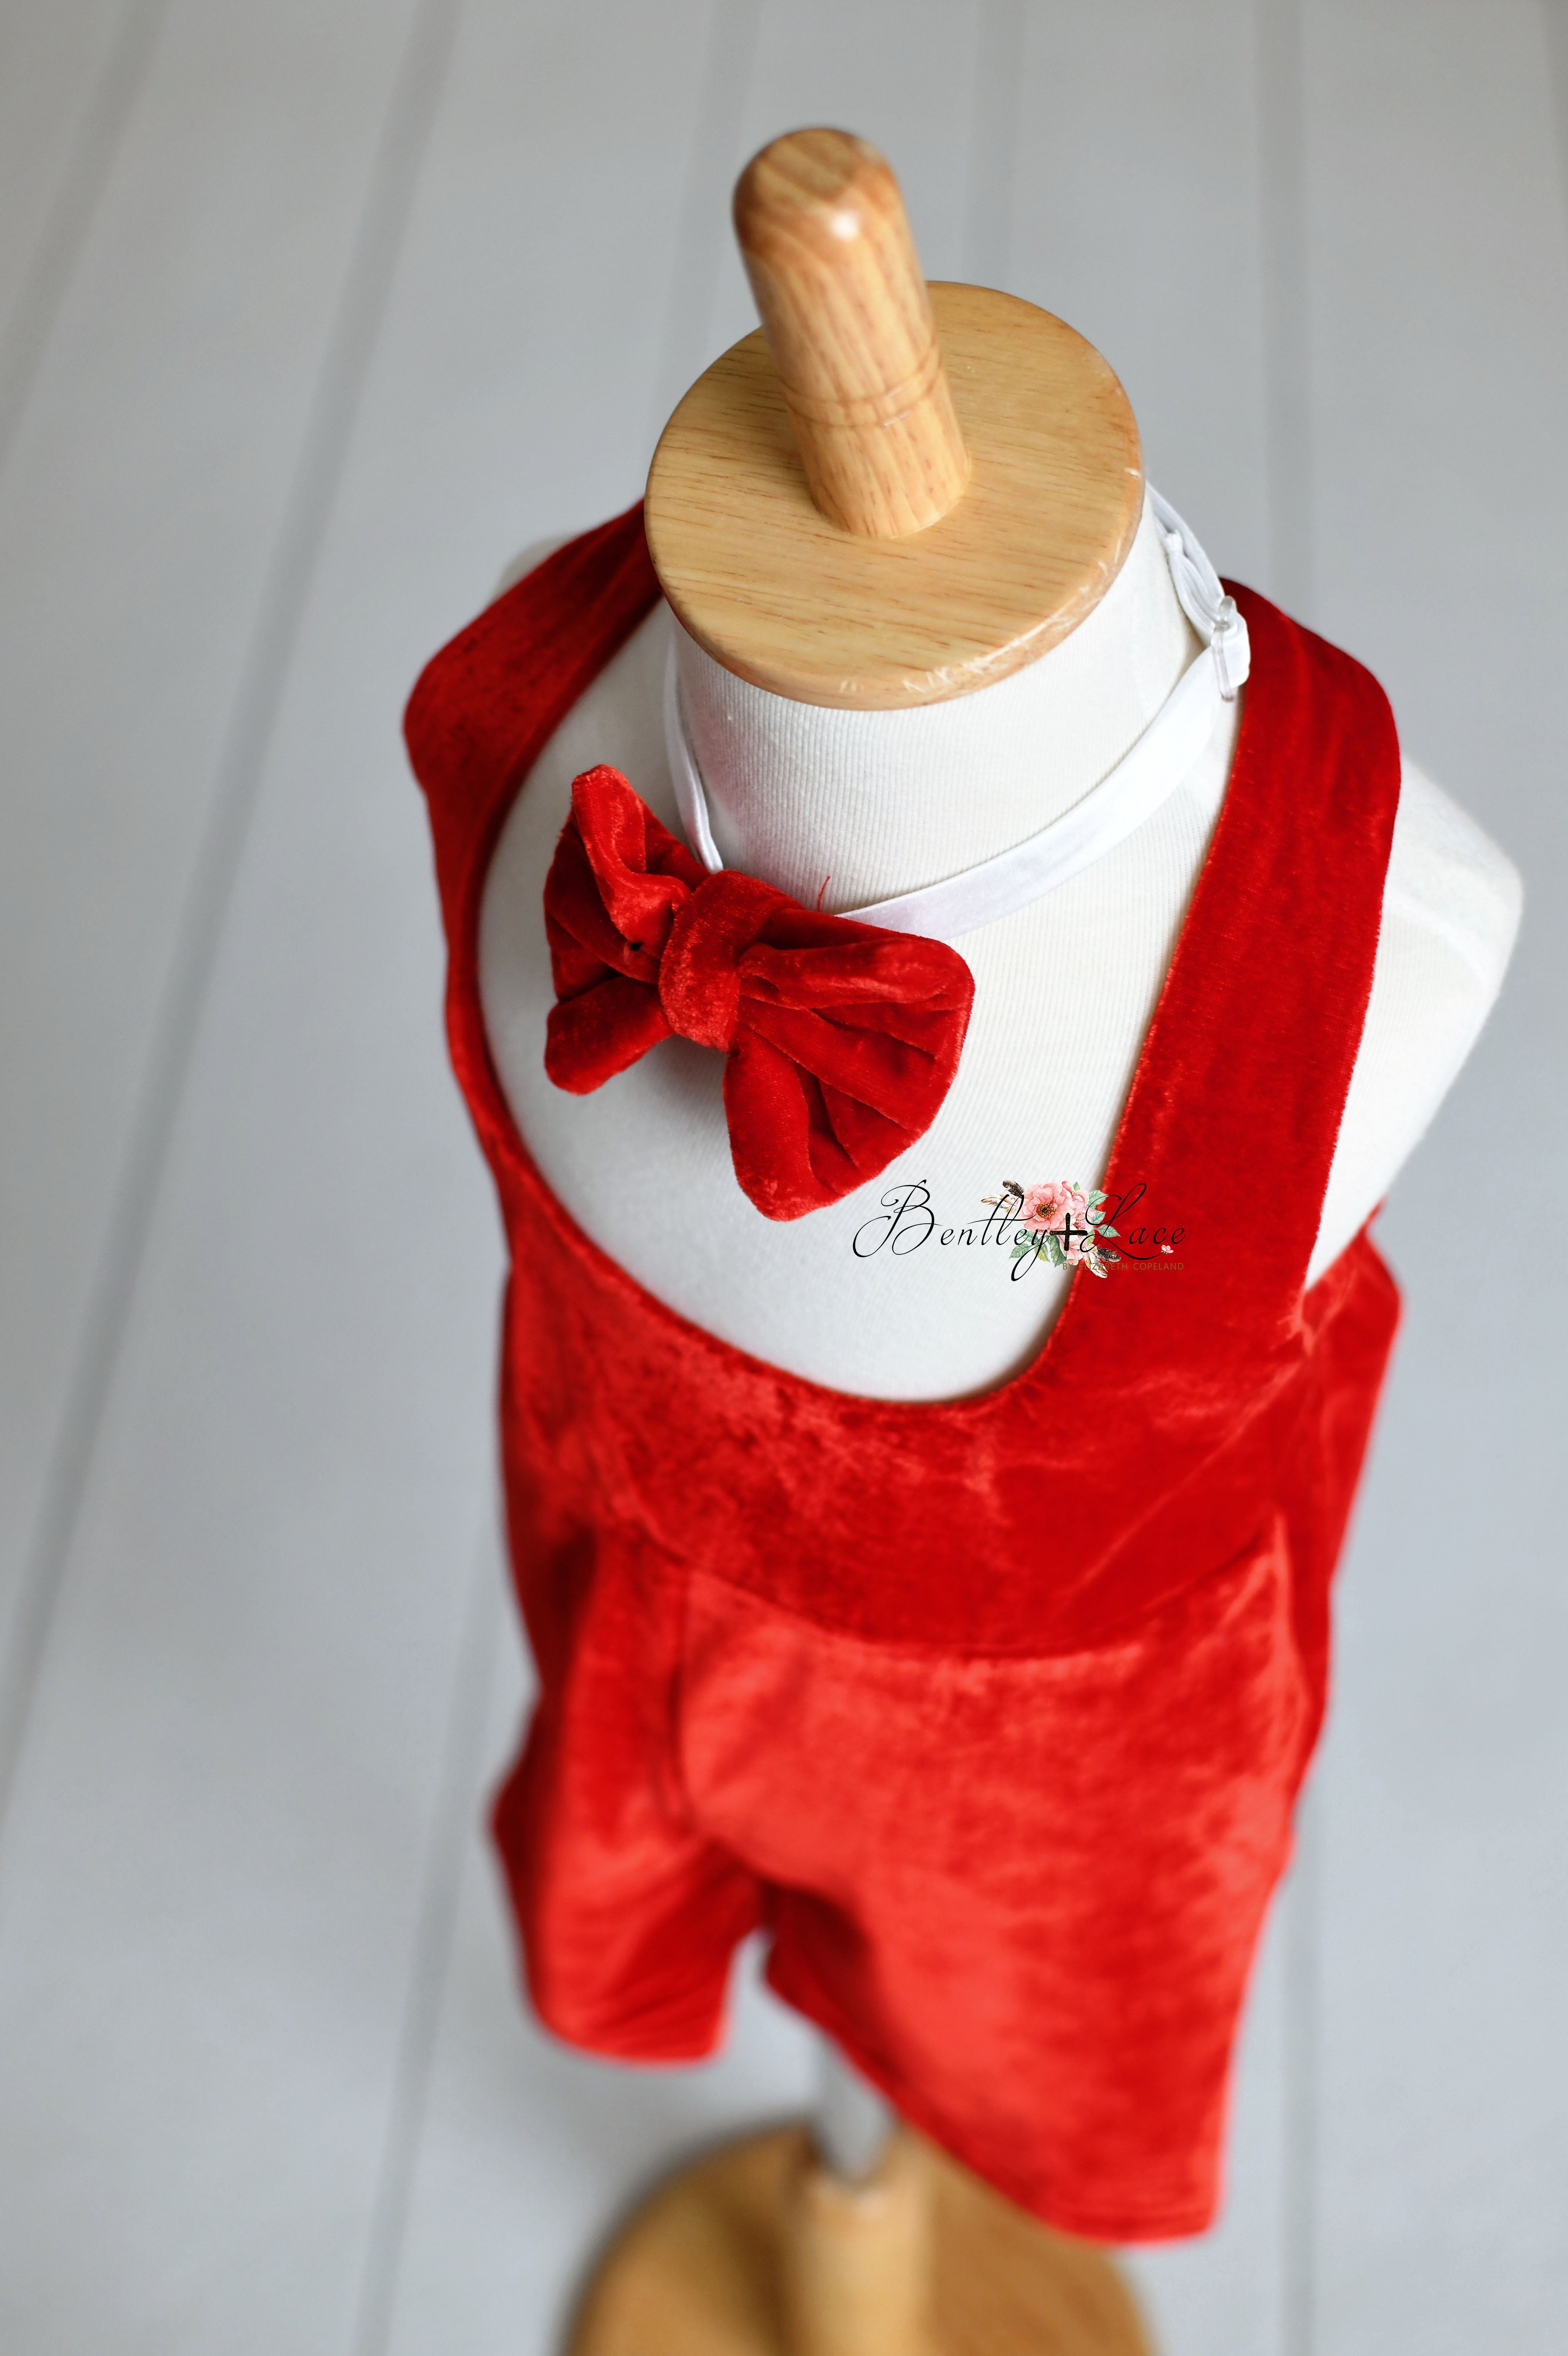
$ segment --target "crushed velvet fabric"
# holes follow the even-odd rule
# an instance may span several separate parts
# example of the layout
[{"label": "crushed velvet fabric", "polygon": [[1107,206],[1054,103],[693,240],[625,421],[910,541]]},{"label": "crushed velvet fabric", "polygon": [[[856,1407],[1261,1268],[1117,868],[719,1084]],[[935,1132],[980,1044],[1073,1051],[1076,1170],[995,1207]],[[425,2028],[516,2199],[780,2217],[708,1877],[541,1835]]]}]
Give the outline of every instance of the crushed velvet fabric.
[{"label": "crushed velvet fabric", "polygon": [[673,1032],[726,1055],[723,1095],[736,1179],[763,1215],[787,1221],[837,1200],[872,1178],[930,1128],[955,1073],[973,1001],[973,979],[959,954],[944,944],[809,910],[773,886],[730,870],[709,875],[613,769],[601,766],[573,780],[571,806],[544,890],[544,912],[558,1001],[549,1019],[545,1066],[554,1084],[578,1094],[597,1088]]},{"label": "crushed velvet fabric", "polygon": [[540,1680],[530,1731],[494,1814],[536,2008],[558,2034],[603,2054],[651,2062],[704,2055],[718,2039],[735,1943],[761,1927],[773,1986],[831,2034],[905,2115],[1007,2194],[1062,2229],[1122,2241],[1197,2233],[1214,2214],[1232,2037],[1264,1911],[1289,1851],[1291,1810],[1326,1705],[1330,1582],[1398,1316],[1396,1289],[1364,1230],[1309,1291],[1303,1285],[1371,983],[1400,769],[1387,701],[1361,668],[1243,590],[1254,662],[1231,784],[1131,1087],[1105,1183],[1179,1237],[1178,1257],[1075,1284],[1033,1363],[996,1390],[943,1404],[873,1401],[827,1390],[727,1347],[654,1299],[584,1236],[545,1186],[517,1133],[486,1050],[475,964],[480,894],[499,825],[554,725],[657,596],[636,509],[560,552],[480,616],[425,671],[408,712],[408,743],[429,800],[451,955],[451,1052],[496,1182],[513,1254],[504,1323],[501,1419],[513,1561]]}]

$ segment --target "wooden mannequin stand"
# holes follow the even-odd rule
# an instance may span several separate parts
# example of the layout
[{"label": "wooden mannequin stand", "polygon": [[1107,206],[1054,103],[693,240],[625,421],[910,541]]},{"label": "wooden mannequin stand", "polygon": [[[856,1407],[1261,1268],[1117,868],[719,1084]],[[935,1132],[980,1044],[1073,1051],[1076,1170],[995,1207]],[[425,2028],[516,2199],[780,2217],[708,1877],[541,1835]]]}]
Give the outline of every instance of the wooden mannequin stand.
[{"label": "wooden mannequin stand", "polygon": [[903,2127],[891,2136],[874,2176],[859,2186],[836,2176],[816,2161],[807,2129],[789,2126],[739,2142],[677,2174],[637,2212],[604,2256],[585,2294],[570,2342],[570,2356],[1149,2356],[1134,2299],[1111,2258],[1095,2244],[1050,2232]]},{"label": "wooden mannequin stand", "polygon": [[[661,438],[648,482],[645,528],[667,602],[690,635],[731,672],[796,702],[891,711],[973,692],[1040,658],[1092,612],[1128,556],[1143,507],[1138,432],[1122,388],[1100,355],[1063,323],[1012,296],[967,286],[924,286],[892,172],[875,150],[842,133],[814,129],[776,141],[751,163],[736,188],[735,224],[764,326],[714,364],[683,399]],[[613,2241],[587,2288],[571,2337],[571,2356],[1147,2356],[1147,2345],[1129,2290],[1102,2248],[1046,2229],[901,2125],[888,2136],[871,2174],[856,2182],[824,2165],[804,2126],[749,2137],[677,2172]]]}]

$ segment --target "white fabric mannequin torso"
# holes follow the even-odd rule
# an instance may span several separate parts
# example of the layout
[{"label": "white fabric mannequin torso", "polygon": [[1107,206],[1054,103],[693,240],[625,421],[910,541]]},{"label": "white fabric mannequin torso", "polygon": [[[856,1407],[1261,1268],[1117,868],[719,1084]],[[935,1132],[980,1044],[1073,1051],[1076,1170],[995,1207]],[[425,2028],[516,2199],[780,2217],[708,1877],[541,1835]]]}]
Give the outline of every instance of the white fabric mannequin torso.
[{"label": "white fabric mannequin torso", "polygon": [[[544,1024],[553,1000],[540,895],[576,773],[603,761],[623,770],[671,830],[680,832],[662,725],[664,670],[673,632],[692,743],[724,862],[827,909],[847,909],[954,875],[1033,833],[1082,798],[1142,735],[1200,647],[1178,603],[1153,517],[1147,512],[1125,566],[1089,619],[1040,661],[976,694],[907,712],[851,712],[789,702],[723,672],[657,607],[581,700],[542,754],[498,841],[482,907],[479,975],[491,1050],[517,1124],[547,1182],[589,1234],[649,1290],[728,1343],[834,1389],[911,1400],[956,1396],[1002,1381],[1034,1354],[1061,1304],[1068,1278],[1037,1264],[1015,1283],[1008,1254],[955,1240],[982,1225],[1004,1178],[1101,1181],[1125,1096],[1230,775],[1240,705],[1226,704],[1200,760],[1160,809],[1125,841],[1029,907],[955,939],[976,979],[975,1010],[958,1075],[935,1122],[910,1152],[846,1201],[792,1223],[768,1222],[738,1189],[731,1165],[716,1055],[673,1038],[590,1097],[556,1090],[543,1074]],[[1372,995],[1308,1276],[1322,1272],[1381,1197],[1459,1069],[1499,991],[1519,918],[1520,883],[1509,862],[1458,809],[1406,761]],[[927,1190],[936,1227],[916,1249],[865,1251],[887,1227],[881,1199],[918,1183]],[[1215,1173],[1219,1192],[1245,1173]]]}]

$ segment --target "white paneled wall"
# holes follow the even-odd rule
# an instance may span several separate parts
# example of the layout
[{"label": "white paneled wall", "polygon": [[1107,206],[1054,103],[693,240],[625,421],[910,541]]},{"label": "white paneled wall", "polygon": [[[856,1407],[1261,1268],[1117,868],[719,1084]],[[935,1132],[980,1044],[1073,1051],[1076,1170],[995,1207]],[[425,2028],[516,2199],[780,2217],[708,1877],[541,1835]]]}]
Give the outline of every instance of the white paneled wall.
[{"label": "white paneled wall", "polygon": [[440,944],[422,815],[396,734],[411,678],[524,542],[592,522],[635,498],[657,424],[699,367],[752,320],[727,222],[730,181],[763,137],[812,118],[862,129],[894,157],[931,274],[996,280],[1072,317],[1125,374],[1158,481],[1231,569],[1283,595],[1380,669],[1413,749],[1521,862],[1533,905],[1504,1005],[1385,1217],[1409,1322],[1343,1583],[1339,1687],[1302,1872],[1273,1926],[1247,2022],[1226,2217],[1214,2236],[1136,2261],[1167,2356],[1557,2356],[1568,2327],[1568,1622],[1561,1545],[1562,882],[1568,730],[1568,500],[1561,447],[1568,373],[1568,13],[1545,0],[11,0],[0,22],[0,2342],[18,2356],[547,2356],[585,2258],[624,2201],[684,2148],[806,2098],[810,2039],[744,1975],[729,2052],[707,2071],[625,2072],[552,2047],[524,2017],[480,1822],[527,1690],[496,1541],[489,1402],[500,1250],[488,1187],[443,1060]]},{"label": "white paneled wall", "polygon": [[[257,668],[293,617],[300,584],[279,574],[300,525],[300,476],[406,25],[401,0],[282,0],[262,15],[244,0],[203,0],[164,15],[111,157],[79,156],[102,181],[40,348],[27,358],[30,387],[0,479],[0,702],[6,739],[5,851],[0,864],[0,1092],[8,1149],[0,1183],[0,1596],[5,1762],[82,1481],[150,1181],[153,1129],[166,1128],[167,1056],[197,1010],[202,928],[219,916],[223,823],[251,782]],[[17,305],[13,343],[25,346],[39,305]]]},{"label": "white paneled wall", "polygon": [[[1312,18],[1308,48],[1317,603],[1324,628],[1361,650],[1387,682],[1412,748],[1508,844],[1524,873],[1529,914],[1503,1007],[1387,1212],[1384,1237],[1407,1285],[1408,1325],[1343,1597],[1339,1707],[1323,1776],[1318,2214],[1320,2343],[1340,2356],[1405,2347],[1449,2356],[1487,2344],[1544,2350],[1568,2340],[1568,2032],[1562,2002],[1568,1948],[1568,1546],[1564,1546],[1563,1283],[1552,1231],[1564,1163],[1562,858],[1568,783],[1568,228],[1563,211],[1568,16],[1512,0],[1338,0]],[[1474,1250],[1465,1204],[1511,1205]]]}]

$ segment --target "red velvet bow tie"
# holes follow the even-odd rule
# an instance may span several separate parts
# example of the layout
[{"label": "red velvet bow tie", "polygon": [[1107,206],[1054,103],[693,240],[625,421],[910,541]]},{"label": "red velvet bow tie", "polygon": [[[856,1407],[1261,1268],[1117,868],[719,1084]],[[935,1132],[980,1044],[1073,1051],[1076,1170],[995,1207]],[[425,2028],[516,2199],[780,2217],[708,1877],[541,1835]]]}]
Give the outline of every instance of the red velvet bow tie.
[{"label": "red velvet bow tie", "polygon": [[545,1066],[554,1084],[575,1094],[593,1091],[672,1032],[726,1054],[724,1099],[736,1178],[753,1204],[772,1219],[791,1219],[837,1200],[869,1180],[929,1128],[953,1081],[967,1025],[975,985],[965,961],[947,945],[809,910],[765,883],[728,870],[709,876],[615,770],[601,766],[579,776],[543,896],[558,1003],[549,1018]]}]

